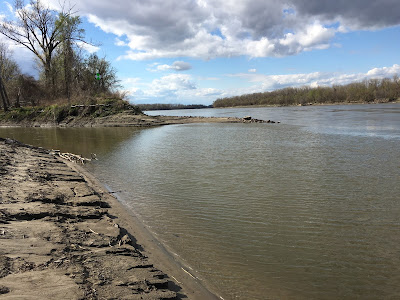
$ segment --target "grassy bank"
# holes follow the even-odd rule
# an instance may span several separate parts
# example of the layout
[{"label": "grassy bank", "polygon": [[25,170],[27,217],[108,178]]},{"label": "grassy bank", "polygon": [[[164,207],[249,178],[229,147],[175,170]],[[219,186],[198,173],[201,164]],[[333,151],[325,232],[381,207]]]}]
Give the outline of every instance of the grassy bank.
[{"label": "grassy bank", "polygon": [[0,123],[9,123],[23,125],[30,123],[49,124],[57,125],[61,123],[69,124],[72,121],[82,120],[87,120],[114,115],[123,112],[128,112],[133,115],[139,115],[143,113],[139,108],[128,103],[128,102],[121,99],[99,98],[92,98],[84,103],[66,104],[68,103],[45,106],[39,106],[29,107],[13,108],[6,112],[2,111],[0,113]]},{"label": "grassy bank", "polygon": [[33,107],[13,108],[6,112],[0,112],[0,127],[99,127],[148,127],[175,124],[200,123],[274,123],[271,121],[265,121],[253,119],[245,120],[240,118],[222,117],[212,117],[208,118],[204,117],[166,116],[150,116],[143,113],[139,108],[119,99],[98,99],[85,104],[58,104],[41,107]]}]

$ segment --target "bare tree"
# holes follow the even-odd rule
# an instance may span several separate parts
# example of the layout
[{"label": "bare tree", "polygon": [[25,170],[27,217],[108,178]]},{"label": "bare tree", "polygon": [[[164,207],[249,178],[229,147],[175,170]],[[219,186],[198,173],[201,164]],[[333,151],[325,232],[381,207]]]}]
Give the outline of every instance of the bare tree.
[{"label": "bare tree", "polygon": [[2,98],[3,102],[3,107],[6,111],[11,105],[6,90],[7,85],[9,85],[11,81],[15,79],[20,73],[19,67],[15,61],[11,57],[11,53],[7,46],[3,43],[0,43],[0,94]]},{"label": "bare tree", "polygon": [[12,53],[9,49],[6,44],[2,43],[0,43],[0,72],[5,85],[9,82],[14,79],[21,73],[18,65],[14,59],[12,57]]},{"label": "bare tree", "polygon": [[[29,6],[25,6],[23,0],[15,0],[14,7],[17,17],[17,21],[6,20],[0,23],[0,33],[1,33],[15,42],[24,46],[32,52],[39,60],[44,67],[46,84],[47,88],[54,87],[54,76],[52,73],[52,58],[54,51],[67,37],[64,33],[65,29],[64,27],[67,23],[68,19],[71,15],[71,10],[63,12],[59,15],[48,7],[44,5],[38,0],[31,0]],[[71,41],[83,40],[81,34],[69,34],[68,38]],[[76,30],[77,26],[72,29]]]}]

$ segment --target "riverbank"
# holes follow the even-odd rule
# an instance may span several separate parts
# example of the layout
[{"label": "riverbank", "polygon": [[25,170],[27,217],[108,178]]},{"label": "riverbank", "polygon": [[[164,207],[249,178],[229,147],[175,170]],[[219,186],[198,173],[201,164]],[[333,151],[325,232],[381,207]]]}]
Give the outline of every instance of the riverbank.
[{"label": "riverbank", "polygon": [[371,104],[391,104],[400,103],[400,98],[399,100],[393,101],[379,101],[367,102],[363,101],[343,102],[330,102],[320,103],[314,102],[316,103],[295,104],[283,105],[274,104],[266,105],[268,104],[252,105],[242,105],[232,106],[222,107],[224,106],[218,107],[213,107],[216,109],[240,108],[252,108],[273,107],[287,107],[318,106],[325,106],[346,105],[350,105]]},{"label": "riverbank", "polygon": [[88,116],[72,116],[60,121],[49,119],[37,118],[33,119],[27,118],[0,118],[0,127],[147,127],[168,125],[175,124],[206,123],[273,123],[275,122],[261,120],[230,117],[210,117],[182,116],[151,116],[144,114],[133,114],[129,111],[122,112],[106,116],[100,116],[96,117]]},{"label": "riverbank", "polygon": [[195,278],[167,253],[164,249],[127,210],[124,206],[103,187],[92,175],[76,164],[64,160],[56,156],[48,150],[33,147],[11,140],[0,139],[0,241],[0,293],[3,299],[28,298],[41,299],[181,299],[219,299],[201,285],[199,281]]},{"label": "riverbank", "polygon": [[202,123],[273,123],[275,122],[244,118],[222,117],[205,117],[183,116],[150,116],[143,113],[138,106],[134,106],[123,100],[118,99],[100,100],[102,99],[84,104],[76,105],[63,104],[40,107],[31,107],[13,108],[7,111],[0,111],[0,127],[148,127],[175,124]]}]

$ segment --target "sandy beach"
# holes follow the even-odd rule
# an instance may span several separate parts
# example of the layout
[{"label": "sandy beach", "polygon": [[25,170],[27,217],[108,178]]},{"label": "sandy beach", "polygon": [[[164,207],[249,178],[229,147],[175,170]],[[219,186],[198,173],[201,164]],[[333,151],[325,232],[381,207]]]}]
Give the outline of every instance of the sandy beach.
[{"label": "sandy beach", "polygon": [[0,138],[0,293],[2,299],[220,299],[203,286],[201,282],[163,248],[137,219],[89,173],[77,164],[60,158],[48,150],[33,147],[14,141]]}]

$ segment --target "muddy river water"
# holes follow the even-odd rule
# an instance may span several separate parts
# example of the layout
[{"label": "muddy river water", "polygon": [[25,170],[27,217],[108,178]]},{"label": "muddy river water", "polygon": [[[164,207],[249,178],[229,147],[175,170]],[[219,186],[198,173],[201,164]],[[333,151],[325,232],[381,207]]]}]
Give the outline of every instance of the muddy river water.
[{"label": "muddy river water", "polygon": [[89,156],[95,152],[99,159],[86,167],[120,197],[143,221],[158,239],[176,256],[192,268],[194,274],[207,282],[228,299],[394,299],[400,296],[400,104],[380,104],[374,105],[216,109],[148,112],[152,114],[253,117],[281,121],[281,124],[197,124],[175,125],[145,129],[125,128],[68,128],[64,129],[22,128],[0,128],[0,136],[15,138],[27,143]]}]

